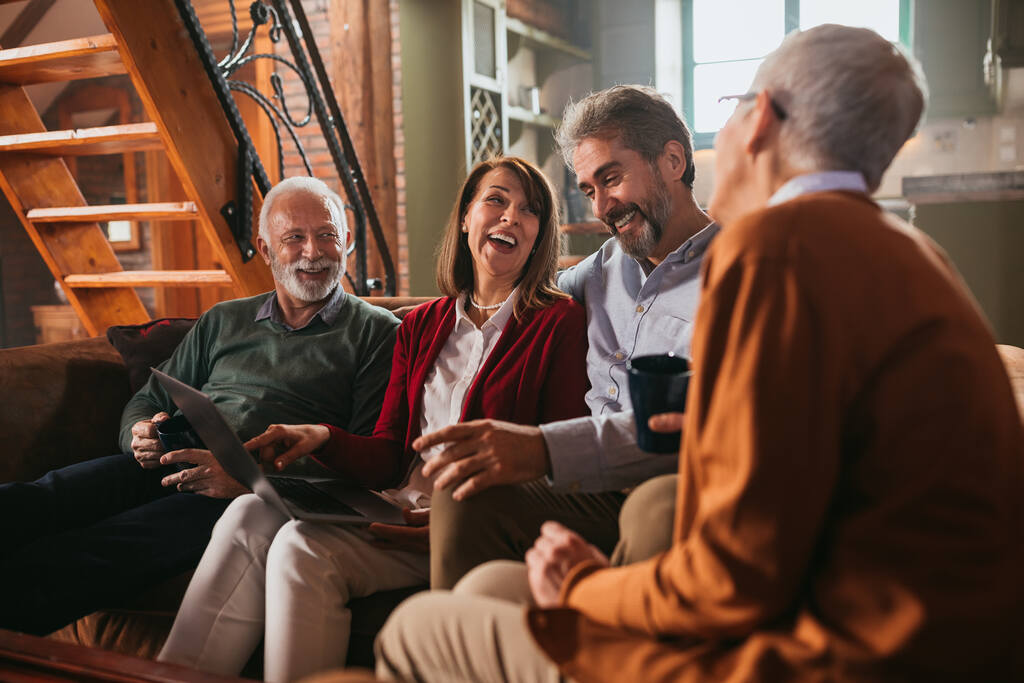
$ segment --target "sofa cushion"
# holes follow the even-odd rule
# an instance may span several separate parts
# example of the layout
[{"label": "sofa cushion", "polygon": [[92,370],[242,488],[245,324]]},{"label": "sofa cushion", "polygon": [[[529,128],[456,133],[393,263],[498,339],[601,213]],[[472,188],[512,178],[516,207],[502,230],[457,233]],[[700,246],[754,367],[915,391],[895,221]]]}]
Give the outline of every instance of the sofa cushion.
[{"label": "sofa cushion", "polygon": [[0,350],[0,396],[4,396],[0,410],[0,434],[3,438],[3,450],[0,454],[0,482],[32,480],[53,469],[91,458],[119,452],[117,440],[122,409],[131,395],[124,363],[106,339],[96,338]]},{"label": "sofa cushion", "polygon": [[127,368],[131,390],[133,394],[145,385],[150,375],[150,368],[158,365],[169,357],[185,335],[195,324],[196,318],[160,318],[143,324],[114,326],[107,329],[107,338],[121,355]]}]

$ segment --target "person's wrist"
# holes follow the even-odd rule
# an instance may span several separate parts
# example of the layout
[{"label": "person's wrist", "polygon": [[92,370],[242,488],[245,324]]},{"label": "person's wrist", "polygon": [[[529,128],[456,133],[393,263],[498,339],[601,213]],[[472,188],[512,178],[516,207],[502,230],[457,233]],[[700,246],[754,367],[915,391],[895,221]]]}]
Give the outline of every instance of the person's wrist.
[{"label": "person's wrist", "polygon": [[315,439],[317,443],[316,447],[313,449],[312,454],[316,455],[320,454],[330,441],[331,433],[330,426],[326,424],[322,423],[314,426],[316,430]]},{"label": "person's wrist", "polygon": [[544,477],[552,478],[552,467],[550,455],[546,440],[543,433],[538,426],[536,429],[536,438],[538,439],[543,460]]}]

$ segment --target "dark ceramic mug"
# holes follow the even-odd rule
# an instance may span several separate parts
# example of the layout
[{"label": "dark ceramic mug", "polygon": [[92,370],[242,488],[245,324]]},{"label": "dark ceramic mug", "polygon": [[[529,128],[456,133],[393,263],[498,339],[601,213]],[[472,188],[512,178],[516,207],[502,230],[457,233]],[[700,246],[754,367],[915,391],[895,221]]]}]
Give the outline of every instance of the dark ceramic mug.
[{"label": "dark ceramic mug", "polygon": [[627,364],[630,395],[636,422],[638,447],[647,452],[658,453],[669,453],[679,451],[681,432],[657,433],[649,428],[648,421],[651,416],[663,413],[684,411],[689,381],[692,374],[689,362],[684,358],[670,354],[643,356],[631,358]]}]

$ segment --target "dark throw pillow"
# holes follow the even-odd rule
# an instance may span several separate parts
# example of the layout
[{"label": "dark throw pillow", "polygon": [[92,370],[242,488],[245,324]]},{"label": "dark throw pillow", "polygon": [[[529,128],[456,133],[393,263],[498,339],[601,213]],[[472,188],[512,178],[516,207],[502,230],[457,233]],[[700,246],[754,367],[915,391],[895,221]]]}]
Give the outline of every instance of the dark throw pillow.
[{"label": "dark throw pillow", "polygon": [[122,356],[128,371],[131,390],[133,394],[145,385],[150,375],[150,368],[158,365],[169,357],[185,335],[195,325],[196,319],[190,318],[162,318],[138,325],[113,326],[107,329],[106,335],[109,341]]}]

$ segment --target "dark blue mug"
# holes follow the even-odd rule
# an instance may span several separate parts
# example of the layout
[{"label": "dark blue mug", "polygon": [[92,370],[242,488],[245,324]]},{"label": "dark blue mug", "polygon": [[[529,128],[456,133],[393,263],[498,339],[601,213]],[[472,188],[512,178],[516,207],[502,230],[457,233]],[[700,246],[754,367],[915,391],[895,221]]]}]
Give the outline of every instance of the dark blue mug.
[{"label": "dark blue mug", "polygon": [[[206,449],[205,445],[184,415],[180,414],[156,424],[158,438],[166,452],[188,449]],[[181,471],[195,466],[190,463],[177,463],[177,469]]]},{"label": "dark blue mug", "polygon": [[662,355],[641,356],[630,359],[627,364],[629,388],[636,423],[638,446],[644,451],[654,453],[669,453],[679,451],[681,432],[665,433],[656,433],[649,428],[648,421],[651,416],[664,412],[684,412],[689,381],[692,374],[688,360],[670,353]]}]

